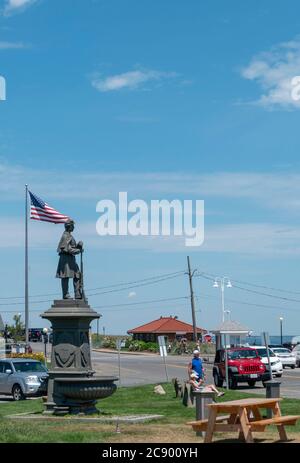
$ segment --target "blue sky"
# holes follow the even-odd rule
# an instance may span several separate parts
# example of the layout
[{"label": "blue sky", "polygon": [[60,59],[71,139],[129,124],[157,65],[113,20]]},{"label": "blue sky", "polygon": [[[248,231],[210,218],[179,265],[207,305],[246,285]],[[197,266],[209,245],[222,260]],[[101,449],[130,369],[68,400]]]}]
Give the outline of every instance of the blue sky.
[{"label": "blue sky", "polygon": [[[300,7],[297,1],[290,1],[288,9],[283,1],[209,2],[170,0],[159,1],[133,0],[62,0],[0,0],[0,75],[6,78],[7,100],[0,102],[0,245],[2,258],[1,297],[22,296],[24,272],[24,184],[28,183],[32,191],[62,212],[76,219],[75,237],[85,242],[86,288],[94,288],[186,270],[186,254],[190,255],[193,267],[210,275],[228,276],[234,280],[296,292],[286,293],[256,287],[270,296],[238,290],[238,282],[226,291],[226,305],[232,316],[259,334],[262,329],[279,334],[279,317],[283,315],[285,334],[299,334],[299,279],[300,233],[299,228],[300,186],[299,144],[300,104],[291,99],[289,81],[300,72]],[[179,240],[164,240],[99,237],[96,233],[96,203],[101,199],[116,199],[119,191],[128,191],[129,199],[205,199],[205,244],[199,248],[185,248]],[[146,304],[142,302],[188,296],[188,279],[183,275],[156,284],[90,297],[91,306],[103,306],[100,327],[117,334],[163,315],[174,315],[190,323],[191,315],[188,299]],[[30,226],[30,295],[56,293],[60,283],[54,278],[57,262],[56,248],[62,226],[32,222]],[[208,279],[195,278],[198,325],[209,329],[215,327],[221,319],[220,294]],[[2,299],[0,309],[3,318],[10,322],[14,313],[23,312],[22,299]],[[49,306],[49,302],[31,303],[30,326],[42,325],[38,315]],[[274,295],[295,300],[277,299]]]}]

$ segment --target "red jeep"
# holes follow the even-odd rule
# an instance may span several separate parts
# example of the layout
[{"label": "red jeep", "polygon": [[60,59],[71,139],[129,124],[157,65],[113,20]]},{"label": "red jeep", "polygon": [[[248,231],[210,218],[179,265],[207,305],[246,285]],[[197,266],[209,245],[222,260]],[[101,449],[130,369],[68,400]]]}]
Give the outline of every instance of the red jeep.
[{"label": "red jeep", "polygon": [[[233,347],[227,349],[228,363],[228,384],[230,389],[236,389],[238,382],[247,382],[250,387],[254,387],[257,381],[262,381],[263,383],[269,379],[269,375],[266,371],[266,367],[262,362],[255,348],[245,347]],[[226,378],[225,367],[225,350],[220,348],[216,353],[213,370],[213,374],[214,382],[217,387],[222,387],[223,383]]]}]

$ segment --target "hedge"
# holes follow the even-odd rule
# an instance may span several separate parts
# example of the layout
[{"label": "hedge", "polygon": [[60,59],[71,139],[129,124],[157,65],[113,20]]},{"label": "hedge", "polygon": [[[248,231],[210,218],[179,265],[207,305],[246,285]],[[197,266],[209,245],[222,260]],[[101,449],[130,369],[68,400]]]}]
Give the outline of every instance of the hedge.
[{"label": "hedge", "polygon": [[7,354],[7,358],[16,358],[31,359],[39,361],[43,363],[45,363],[45,357],[44,353],[40,352],[35,352],[37,353],[15,353]]}]

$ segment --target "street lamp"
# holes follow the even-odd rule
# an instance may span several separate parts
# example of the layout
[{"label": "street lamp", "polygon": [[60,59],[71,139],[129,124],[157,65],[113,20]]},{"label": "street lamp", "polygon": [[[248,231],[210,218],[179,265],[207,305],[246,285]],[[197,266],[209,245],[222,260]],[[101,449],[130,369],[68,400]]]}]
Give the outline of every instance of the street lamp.
[{"label": "street lamp", "polygon": [[225,311],[224,298],[225,284],[227,288],[232,288],[232,285],[230,279],[227,277],[216,277],[213,286],[215,288],[221,288],[221,292],[222,312],[222,320],[224,323],[225,317]]},{"label": "street lamp", "polygon": [[229,310],[225,310],[225,312],[228,316],[228,320],[229,320],[232,318],[230,317],[231,311]]},{"label": "street lamp", "polygon": [[48,330],[47,328],[43,328],[44,342],[44,348],[45,362],[46,367],[47,365],[47,350],[48,334]]},{"label": "street lamp", "polygon": [[282,327],[283,317],[280,317],[280,331],[281,345],[283,344],[283,340]]}]

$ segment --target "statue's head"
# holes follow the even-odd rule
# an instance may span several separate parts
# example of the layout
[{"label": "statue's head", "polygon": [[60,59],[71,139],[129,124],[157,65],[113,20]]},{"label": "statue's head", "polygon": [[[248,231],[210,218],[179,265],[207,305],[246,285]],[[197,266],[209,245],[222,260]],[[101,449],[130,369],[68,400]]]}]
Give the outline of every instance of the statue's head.
[{"label": "statue's head", "polygon": [[72,219],[68,219],[64,224],[65,228],[65,230],[70,232],[74,230],[74,221]]}]

